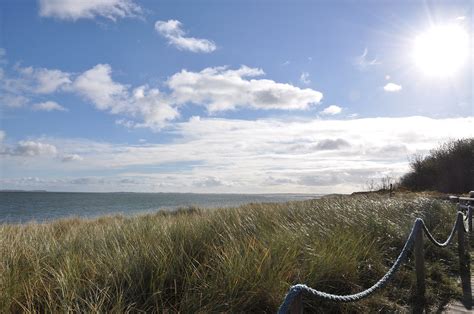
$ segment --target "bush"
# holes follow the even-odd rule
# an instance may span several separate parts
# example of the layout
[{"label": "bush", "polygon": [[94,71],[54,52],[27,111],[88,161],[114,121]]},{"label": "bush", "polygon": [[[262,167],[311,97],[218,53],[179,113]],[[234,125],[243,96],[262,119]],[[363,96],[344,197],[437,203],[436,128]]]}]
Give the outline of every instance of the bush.
[{"label": "bush", "polygon": [[410,163],[411,171],[402,177],[400,183],[401,186],[414,191],[430,190],[434,190],[446,193],[464,193],[474,188],[474,138],[470,138],[451,141],[430,152],[430,155],[424,157],[419,155],[415,156]]}]

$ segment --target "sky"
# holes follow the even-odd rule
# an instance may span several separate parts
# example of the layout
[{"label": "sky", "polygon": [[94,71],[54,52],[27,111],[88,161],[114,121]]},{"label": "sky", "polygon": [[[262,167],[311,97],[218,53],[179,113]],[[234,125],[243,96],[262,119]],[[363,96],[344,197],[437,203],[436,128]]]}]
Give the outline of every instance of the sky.
[{"label": "sky", "polygon": [[53,191],[93,191],[232,193],[347,193],[365,189],[370,181],[389,176],[396,179],[409,170],[409,161],[416,155],[424,155],[446,141],[474,136],[473,73],[473,2],[469,1],[368,1],[161,0],[151,1],[129,0],[2,0],[0,4],[0,189],[37,189]]}]

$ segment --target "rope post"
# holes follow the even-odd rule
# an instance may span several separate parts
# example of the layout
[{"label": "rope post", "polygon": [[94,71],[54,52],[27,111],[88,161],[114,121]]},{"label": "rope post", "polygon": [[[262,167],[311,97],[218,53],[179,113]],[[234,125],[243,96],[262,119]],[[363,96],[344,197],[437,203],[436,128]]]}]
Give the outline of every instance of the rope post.
[{"label": "rope post", "polygon": [[[468,222],[469,230],[468,230],[471,235],[472,233],[472,209],[474,206],[474,200],[473,202],[472,200],[467,203],[471,206],[471,210],[468,210]],[[470,191],[469,194],[469,198],[474,198],[474,191]]]},{"label": "rope post", "polygon": [[472,212],[474,209],[474,205],[469,205],[468,208],[467,212],[468,224],[468,237],[467,245],[468,249],[468,253],[469,255],[471,251],[472,241],[474,237],[472,222]]},{"label": "rope post", "polygon": [[300,292],[294,299],[291,305],[290,310],[290,314],[299,314],[303,313],[302,294],[302,292]]},{"label": "rope post", "polygon": [[417,302],[419,306],[423,307],[425,300],[425,267],[424,262],[423,239],[423,229],[421,226],[421,221],[417,222],[419,227],[417,228],[415,237],[414,250],[415,260],[415,264],[417,283],[417,289],[416,294],[417,298]]},{"label": "rope post", "polygon": [[470,205],[470,207],[469,207],[467,212],[468,218],[468,231],[471,236],[472,232],[472,210],[474,205]]},{"label": "rope post", "polygon": [[[463,292],[463,302],[467,309],[471,309],[472,305],[472,291],[470,279],[470,259],[467,252],[465,231],[462,216],[457,216],[462,218],[457,220],[458,246],[458,250],[460,270],[461,283]],[[460,212],[458,215],[462,215]]]}]

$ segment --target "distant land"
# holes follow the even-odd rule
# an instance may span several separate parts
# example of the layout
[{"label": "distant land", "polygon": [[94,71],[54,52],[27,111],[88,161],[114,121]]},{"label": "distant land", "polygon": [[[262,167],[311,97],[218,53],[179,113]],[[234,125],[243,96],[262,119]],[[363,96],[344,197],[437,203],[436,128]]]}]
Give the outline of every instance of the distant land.
[{"label": "distant land", "polygon": [[343,194],[331,194],[307,193],[213,193],[211,192],[207,193],[185,192],[143,192],[125,191],[103,192],[76,191],[59,191],[37,190],[30,190],[8,189],[0,189],[0,193],[5,192],[12,192],[27,193],[31,192],[52,193],[69,193],[74,194],[78,193],[91,194],[181,194],[214,195],[265,195],[269,196],[288,195],[288,196],[295,195],[318,196],[316,197],[329,196],[345,195]]},{"label": "distant land", "polygon": [[0,190],[0,192],[48,192],[50,191],[42,190],[17,190],[11,189],[13,190],[5,189],[4,190]]}]

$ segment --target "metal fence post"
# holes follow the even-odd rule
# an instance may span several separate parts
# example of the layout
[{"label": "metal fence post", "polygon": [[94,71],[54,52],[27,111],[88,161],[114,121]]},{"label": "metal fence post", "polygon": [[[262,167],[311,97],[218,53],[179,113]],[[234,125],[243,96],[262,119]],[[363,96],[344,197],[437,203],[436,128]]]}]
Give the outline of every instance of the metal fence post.
[{"label": "metal fence post", "polygon": [[416,232],[414,247],[415,263],[416,274],[417,282],[417,301],[418,305],[422,306],[425,302],[425,268],[424,261],[423,238],[423,230],[420,226]]}]

